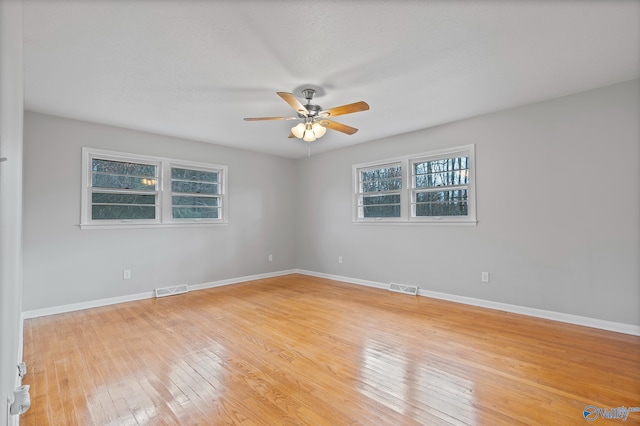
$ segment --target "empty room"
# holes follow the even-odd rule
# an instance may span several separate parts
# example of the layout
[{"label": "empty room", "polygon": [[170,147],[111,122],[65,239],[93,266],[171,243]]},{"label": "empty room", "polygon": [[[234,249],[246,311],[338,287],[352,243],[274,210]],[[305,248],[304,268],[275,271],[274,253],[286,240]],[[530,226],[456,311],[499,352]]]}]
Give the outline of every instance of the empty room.
[{"label": "empty room", "polygon": [[0,0],[0,377],[2,425],[502,425],[640,424],[640,1],[357,1]]}]

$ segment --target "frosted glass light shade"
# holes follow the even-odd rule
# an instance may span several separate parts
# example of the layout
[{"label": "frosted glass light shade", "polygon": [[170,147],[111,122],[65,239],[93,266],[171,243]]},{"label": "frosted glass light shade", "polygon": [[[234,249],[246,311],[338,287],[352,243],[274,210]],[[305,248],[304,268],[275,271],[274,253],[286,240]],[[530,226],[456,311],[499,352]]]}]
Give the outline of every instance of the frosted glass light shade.
[{"label": "frosted glass light shade", "polygon": [[305,123],[300,123],[295,126],[291,129],[292,134],[296,137],[302,139],[307,142],[311,142],[323,136],[326,132],[326,128],[318,123],[312,123],[309,122]]},{"label": "frosted glass light shade", "polygon": [[314,123],[312,127],[313,130],[317,139],[323,136],[326,132],[326,128],[318,123]]},{"label": "frosted glass light shade", "polygon": [[298,125],[294,126],[291,130],[292,133],[298,138],[303,138],[305,130],[305,124],[303,123],[299,123]]}]

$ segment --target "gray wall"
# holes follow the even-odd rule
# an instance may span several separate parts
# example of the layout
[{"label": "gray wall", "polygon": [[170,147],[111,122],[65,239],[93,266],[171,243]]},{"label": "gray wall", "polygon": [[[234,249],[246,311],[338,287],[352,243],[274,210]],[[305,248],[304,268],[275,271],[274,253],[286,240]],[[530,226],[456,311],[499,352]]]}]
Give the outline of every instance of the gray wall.
[{"label": "gray wall", "polygon": [[[636,80],[546,102],[534,104],[364,144],[296,161],[128,130],[30,113],[25,122],[24,311],[150,291],[154,288],[182,283],[195,284],[295,268],[382,283],[395,282],[418,285],[421,289],[640,326],[640,196],[639,139],[640,81]],[[84,146],[229,165],[230,223],[228,227],[79,231],[80,148]],[[364,225],[351,223],[351,164],[476,143],[478,225],[474,227]],[[490,271],[491,283],[480,283],[480,271]],[[132,269],[133,280],[122,281],[123,268]],[[268,253],[274,254],[274,263],[267,262]]]},{"label": "gray wall", "polygon": [[[416,285],[426,290],[636,325],[640,325],[640,230],[640,181],[639,152],[640,82],[636,80],[553,100],[521,107],[314,156],[298,161],[298,240],[297,265],[300,269],[382,283],[395,282]],[[352,164],[472,143],[476,145],[477,211],[477,227],[433,226],[354,225],[351,221]],[[491,283],[480,283],[481,270],[491,272]],[[343,256],[344,264],[337,263],[338,256]]]},{"label": "gray wall", "polygon": [[[33,310],[148,292],[156,288],[186,283],[191,285],[291,269],[295,267],[295,245],[291,236],[294,231],[295,161],[288,159],[207,144],[28,112],[25,117],[24,208],[24,311]],[[125,152],[228,165],[228,182],[229,224],[225,226],[205,227],[179,227],[156,229],[80,230],[81,150],[83,146]],[[132,269],[132,280],[122,280],[123,269]],[[268,262],[268,254],[273,254],[273,262]]]},{"label": "gray wall", "polygon": [[0,4],[0,157],[6,157],[6,161],[0,163],[0,397],[0,424],[17,424],[17,416],[12,416],[7,423],[7,398],[13,402],[12,390],[20,383],[16,367],[22,356],[21,298],[22,294],[22,224],[22,160],[23,138],[23,97],[22,2],[2,0]]}]

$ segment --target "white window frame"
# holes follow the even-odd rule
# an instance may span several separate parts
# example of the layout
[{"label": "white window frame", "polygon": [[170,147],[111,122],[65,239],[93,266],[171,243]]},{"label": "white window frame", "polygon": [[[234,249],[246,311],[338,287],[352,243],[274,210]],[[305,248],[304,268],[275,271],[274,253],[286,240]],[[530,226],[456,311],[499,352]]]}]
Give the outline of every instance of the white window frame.
[{"label": "white window frame", "polygon": [[[352,165],[352,184],[353,188],[352,195],[352,223],[357,224],[431,225],[448,225],[473,226],[477,225],[476,212],[475,169],[475,144],[437,150],[358,164]],[[468,198],[468,214],[464,216],[415,216],[414,206],[416,194],[424,190],[415,187],[415,181],[413,173],[414,165],[423,162],[456,157],[465,156],[469,157],[468,184],[462,186],[467,190]],[[362,195],[360,184],[361,172],[375,169],[387,167],[400,164],[402,172],[402,188],[400,192],[400,202],[401,210],[400,217],[389,217],[369,218],[359,217]],[[462,187],[450,187],[455,190]]]},{"label": "white window frame", "polygon": [[[201,226],[224,225],[228,224],[227,182],[228,166],[159,157],[82,147],[82,180],[80,228],[84,230],[89,229],[111,229],[189,226]],[[92,159],[98,159],[156,165],[157,175],[156,192],[142,191],[146,194],[152,193],[156,195],[156,219],[95,220],[91,218],[92,192]],[[220,217],[214,218],[173,219],[172,210],[171,169],[173,167],[214,172],[218,173]]]}]

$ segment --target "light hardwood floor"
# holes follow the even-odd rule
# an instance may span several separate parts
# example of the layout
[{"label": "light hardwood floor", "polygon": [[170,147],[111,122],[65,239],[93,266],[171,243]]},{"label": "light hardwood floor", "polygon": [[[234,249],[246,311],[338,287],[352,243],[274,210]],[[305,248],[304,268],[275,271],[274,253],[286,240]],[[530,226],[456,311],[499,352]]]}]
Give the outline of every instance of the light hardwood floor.
[{"label": "light hardwood floor", "polygon": [[[583,409],[591,404],[599,408],[640,407],[640,338],[421,297],[416,297],[301,275],[291,275],[178,295],[25,320],[25,359],[30,370],[23,383],[31,385],[32,408],[21,418],[21,425],[207,425],[228,424],[257,425],[436,425],[445,424],[496,425],[584,425]],[[616,424],[640,424],[640,412],[632,412],[625,423],[617,419]]]}]

